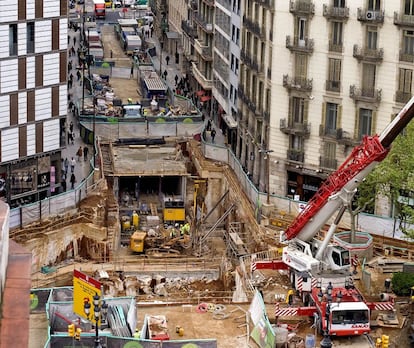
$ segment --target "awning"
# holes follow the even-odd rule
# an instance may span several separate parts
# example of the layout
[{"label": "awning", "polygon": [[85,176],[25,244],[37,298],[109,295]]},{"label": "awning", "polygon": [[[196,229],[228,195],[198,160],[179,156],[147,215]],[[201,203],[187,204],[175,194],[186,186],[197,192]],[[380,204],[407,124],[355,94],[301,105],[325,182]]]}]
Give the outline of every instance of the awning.
[{"label": "awning", "polygon": [[223,116],[222,114],[222,119],[223,119],[229,128],[237,128],[237,123],[231,115],[224,114]]},{"label": "awning", "polygon": [[196,95],[200,97],[201,96],[202,96],[206,93],[205,90],[200,90],[196,92]]},{"label": "awning", "polygon": [[206,102],[210,100],[211,98],[211,96],[203,95],[205,96],[201,96],[200,101],[202,102]]}]

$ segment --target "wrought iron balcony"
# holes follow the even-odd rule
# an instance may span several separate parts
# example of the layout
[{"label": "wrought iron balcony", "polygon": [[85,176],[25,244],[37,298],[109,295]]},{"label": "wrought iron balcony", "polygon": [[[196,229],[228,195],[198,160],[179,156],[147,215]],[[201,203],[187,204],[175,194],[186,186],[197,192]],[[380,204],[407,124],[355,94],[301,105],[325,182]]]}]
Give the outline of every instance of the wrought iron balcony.
[{"label": "wrought iron balcony", "polygon": [[290,161],[302,163],[304,162],[304,151],[302,150],[292,149],[288,149],[287,152],[287,160]]},{"label": "wrought iron balcony", "polygon": [[381,89],[371,88],[359,88],[354,85],[350,85],[350,98],[354,99],[356,101],[374,102],[377,103],[381,101],[381,97],[382,91]]},{"label": "wrought iron balcony", "polygon": [[326,126],[327,125],[321,124],[320,123],[319,130],[319,136],[324,137],[336,139],[337,133],[337,129],[331,129]]},{"label": "wrought iron balcony", "polygon": [[405,62],[414,63],[414,52],[404,52],[404,50],[401,50],[399,54],[399,60]]},{"label": "wrought iron balcony", "polygon": [[314,40],[312,39],[305,38],[304,40],[300,39],[299,38],[298,36],[294,36],[292,41],[292,39],[290,35],[286,36],[286,46],[290,51],[306,53],[311,53],[313,52],[314,44]]},{"label": "wrought iron balcony", "polygon": [[202,56],[204,60],[212,60],[212,50],[210,46],[204,45],[204,43],[197,39],[195,39],[194,42],[194,47],[197,52]]},{"label": "wrought iron balcony", "polygon": [[364,22],[376,24],[382,24],[384,21],[384,11],[378,11],[359,8],[358,7],[357,15],[357,19],[362,22]]},{"label": "wrought iron balcony", "polygon": [[394,24],[400,26],[410,27],[414,27],[414,15],[399,14],[398,12],[394,12]]},{"label": "wrought iron balcony", "polygon": [[265,31],[260,27],[259,23],[253,21],[245,15],[243,17],[243,23],[246,28],[252,33],[258,36],[263,39],[265,39]]},{"label": "wrought iron balcony", "polygon": [[290,0],[290,2],[289,11],[294,14],[298,16],[302,15],[303,16],[309,16],[314,15],[315,11],[315,5],[309,0]]},{"label": "wrought iron balcony", "polygon": [[293,121],[291,117],[288,119],[281,119],[280,122],[280,129],[283,133],[288,134],[300,135],[303,136],[308,137],[310,134],[310,124],[306,122],[301,123],[295,122]]},{"label": "wrought iron balcony", "polygon": [[240,57],[243,63],[250,68],[257,72],[259,72],[259,65],[256,60],[252,58],[248,52],[244,50],[241,50],[240,55]]},{"label": "wrought iron balcony", "polygon": [[341,43],[335,43],[331,41],[333,40],[329,40],[329,51],[332,52],[342,53],[343,51],[343,44]]},{"label": "wrought iron balcony", "polygon": [[214,32],[213,24],[212,23],[208,23],[199,13],[195,13],[194,15],[194,19],[205,32],[210,34]]},{"label": "wrought iron balcony", "polygon": [[412,93],[401,91],[396,91],[395,100],[397,102],[406,104],[411,98],[412,97]]},{"label": "wrought iron balcony", "polygon": [[328,19],[343,20],[347,20],[349,17],[349,8],[347,7],[337,7],[324,4],[323,7],[323,16],[327,18]]},{"label": "wrought iron balcony", "polygon": [[314,80],[303,77],[294,77],[292,78],[287,75],[283,75],[283,86],[288,89],[291,90],[295,90],[309,92],[312,90],[313,86],[313,81]]},{"label": "wrought iron balcony", "polygon": [[363,60],[363,61],[376,62],[381,62],[383,59],[384,51],[381,47],[381,49],[377,49],[363,48],[355,44],[353,47],[353,56],[360,61]]},{"label": "wrought iron balcony", "polygon": [[337,169],[337,160],[334,158],[322,156],[320,158],[320,167],[326,169],[333,170]]},{"label": "wrought iron balcony", "polygon": [[193,39],[197,38],[197,32],[196,28],[187,21],[185,20],[183,20],[181,26],[181,28],[185,34],[186,33],[191,39]]},{"label": "wrought iron balcony", "polygon": [[339,93],[340,91],[341,86],[341,82],[340,81],[332,80],[326,80],[326,84],[325,87],[326,91],[334,92]]},{"label": "wrought iron balcony", "polygon": [[338,128],[336,132],[336,139],[338,143],[347,146],[354,146],[360,142],[358,139],[354,139],[349,133],[345,131],[341,128]]}]

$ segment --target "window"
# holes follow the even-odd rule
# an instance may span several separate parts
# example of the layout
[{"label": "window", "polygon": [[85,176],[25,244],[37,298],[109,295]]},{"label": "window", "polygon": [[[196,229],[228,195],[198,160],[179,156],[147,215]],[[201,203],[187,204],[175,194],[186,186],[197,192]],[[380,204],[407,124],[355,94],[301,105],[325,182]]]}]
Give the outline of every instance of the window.
[{"label": "window", "polygon": [[305,118],[305,102],[303,98],[293,97],[292,100],[292,110],[291,116],[292,114],[292,120],[294,123],[298,123],[302,124],[304,122]]},{"label": "window", "polygon": [[409,69],[400,68],[399,71],[398,91],[406,93],[411,94],[412,87],[412,79],[413,71]]},{"label": "window", "polygon": [[[297,150],[295,151],[300,152],[303,150],[304,144],[303,137],[295,135],[291,135],[289,141],[290,139],[290,149],[293,150]],[[297,161],[303,161],[303,159],[297,159]]]},{"label": "window", "polygon": [[26,36],[27,42],[27,52],[28,54],[36,52],[35,51],[35,27],[34,22],[27,22],[27,32]]},{"label": "window", "polygon": [[328,74],[327,89],[331,91],[334,91],[339,92],[340,88],[341,74],[341,60],[339,59],[330,58],[329,61],[329,69]]},{"label": "window", "polygon": [[337,164],[336,157],[336,143],[332,142],[324,142],[323,152],[324,154],[323,161],[322,163],[323,167],[329,168],[336,169]]},{"label": "window", "polygon": [[368,0],[368,10],[373,11],[379,11],[381,7],[381,1],[379,0]]},{"label": "window", "polygon": [[333,7],[340,8],[344,8],[345,6],[345,0],[334,0],[333,3]]},{"label": "window", "polygon": [[404,9],[404,14],[407,15],[414,15],[414,0],[405,0]]},{"label": "window", "polygon": [[367,35],[366,48],[369,49],[376,50],[377,48],[377,36],[378,34],[377,27],[372,26],[368,26],[367,29]]},{"label": "window", "polygon": [[298,18],[298,32],[297,34],[299,42],[298,40],[299,47],[300,46],[304,46],[307,34],[306,29],[306,18]]},{"label": "window", "polygon": [[361,108],[360,107],[359,114],[359,128],[358,130],[359,134],[358,135],[360,140],[365,135],[371,135],[373,117],[372,116],[372,110]]},{"label": "window", "polygon": [[333,45],[342,46],[343,28],[343,23],[341,22],[334,22],[336,21],[332,22],[332,43]]},{"label": "window", "polygon": [[337,125],[338,117],[338,105],[334,103],[329,103],[329,101],[326,105],[326,113],[325,128],[326,134],[336,134]]},{"label": "window", "polygon": [[374,97],[375,88],[376,80],[376,68],[375,64],[371,64],[365,63],[363,65],[363,70],[362,91],[362,95],[368,97]]},{"label": "window", "polygon": [[9,54],[10,56],[14,56],[17,55],[17,24],[10,24],[9,27]]},{"label": "window", "polygon": [[307,56],[303,54],[296,54],[295,57],[295,75],[296,77],[305,78],[307,77]]},{"label": "window", "polygon": [[404,30],[403,33],[403,50],[404,54],[414,55],[414,31],[410,30]]}]

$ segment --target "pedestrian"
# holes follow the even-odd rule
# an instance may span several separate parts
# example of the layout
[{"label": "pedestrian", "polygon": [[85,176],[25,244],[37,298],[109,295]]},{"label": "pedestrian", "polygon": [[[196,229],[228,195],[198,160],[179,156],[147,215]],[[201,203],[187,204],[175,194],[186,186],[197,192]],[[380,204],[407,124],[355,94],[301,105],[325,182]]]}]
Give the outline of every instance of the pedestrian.
[{"label": "pedestrian", "polygon": [[72,69],[72,63],[70,60],[68,63],[68,71],[71,71]]},{"label": "pedestrian", "polygon": [[146,37],[149,38],[150,36],[150,30],[146,30],[145,33]]},{"label": "pedestrian", "polygon": [[174,78],[175,82],[175,86],[177,86],[179,77],[178,77],[177,73]]},{"label": "pedestrian", "polygon": [[207,128],[206,126],[208,132],[209,131],[211,130],[211,121],[210,118],[207,122]]},{"label": "pedestrian", "polygon": [[164,79],[166,80],[168,74],[167,70],[164,70],[163,75]]},{"label": "pedestrian", "polygon": [[74,144],[75,134],[73,131],[71,134],[71,140],[73,146]]},{"label": "pedestrian", "polygon": [[71,49],[72,56],[76,55],[75,54],[75,50],[73,46]]},{"label": "pedestrian", "polygon": [[177,51],[175,54],[175,63],[178,64],[179,64],[179,54]]},{"label": "pedestrian", "polygon": [[88,155],[88,147],[86,146],[85,145],[83,149],[84,161],[87,161]]},{"label": "pedestrian", "polygon": [[77,80],[79,81],[81,78],[81,73],[79,69],[77,72]]},{"label": "pedestrian", "polygon": [[83,151],[82,146],[80,146],[76,153],[78,162],[80,162],[80,160],[83,154]]},{"label": "pedestrian", "polygon": [[69,129],[71,133],[72,133],[74,129],[74,125],[72,121],[70,123]]},{"label": "pedestrian", "polygon": [[64,162],[65,176],[66,176],[68,172],[69,162],[68,158],[65,158]]},{"label": "pedestrian", "polygon": [[74,157],[72,157],[70,167],[71,165],[71,173],[74,173],[74,169],[75,167],[76,161]]},{"label": "pedestrian", "polygon": [[74,45],[75,47],[76,45],[76,40],[77,40],[76,36],[73,37]]},{"label": "pedestrian", "polygon": [[68,132],[68,145],[73,144],[73,132],[69,131]]},{"label": "pedestrian", "polygon": [[134,64],[131,65],[130,76],[130,80],[133,76],[134,72]]},{"label": "pedestrian", "polygon": [[216,132],[214,128],[211,130],[211,138],[213,143],[214,143]]},{"label": "pedestrian", "polygon": [[62,178],[61,184],[62,190],[62,192],[66,192],[67,185],[66,182],[66,178]]},{"label": "pedestrian", "polygon": [[72,173],[70,178],[71,188],[72,189],[74,189],[74,185],[76,181],[76,178],[74,173]]},{"label": "pedestrian", "polygon": [[154,29],[152,25],[150,28],[150,33],[151,39],[153,37],[153,33]]},{"label": "pedestrian", "polygon": [[166,64],[169,65],[170,57],[167,55],[165,59],[166,60]]}]

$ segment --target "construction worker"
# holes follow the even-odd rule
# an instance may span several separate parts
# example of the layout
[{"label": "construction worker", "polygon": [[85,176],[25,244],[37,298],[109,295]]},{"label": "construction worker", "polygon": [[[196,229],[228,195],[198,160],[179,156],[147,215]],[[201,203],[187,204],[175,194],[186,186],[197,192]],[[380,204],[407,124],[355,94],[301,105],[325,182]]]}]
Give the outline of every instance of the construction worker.
[{"label": "construction worker", "polygon": [[132,104],[132,98],[128,98],[128,104]]},{"label": "construction worker", "polygon": [[172,226],[170,234],[170,238],[175,238],[177,234],[177,232],[175,228],[173,227]]},{"label": "construction worker", "polygon": [[133,336],[135,338],[140,338],[141,334],[141,332],[137,327]]},{"label": "construction worker", "polygon": [[190,231],[190,224],[187,222],[186,224],[182,225],[180,231],[181,231],[181,235],[187,234],[188,235]]}]

